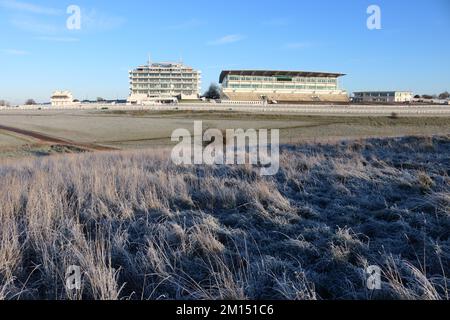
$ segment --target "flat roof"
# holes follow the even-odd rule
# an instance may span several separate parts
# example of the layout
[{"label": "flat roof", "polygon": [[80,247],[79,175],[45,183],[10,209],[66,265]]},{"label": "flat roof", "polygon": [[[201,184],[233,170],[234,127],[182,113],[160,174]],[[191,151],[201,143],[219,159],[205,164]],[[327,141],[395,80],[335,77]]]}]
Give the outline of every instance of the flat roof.
[{"label": "flat roof", "polygon": [[179,63],[175,62],[156,62],[149,64],[141,65],[133,69],[133,71],[140,70],[145,70],[153,68],[163,68],[161,69],[180,68],[193,69],[193,68],[180,62]]},{"label": "flat roof", "polygon": [[219,83],[222,83],[224,79],[227,75],[233,75],[256,76],[264,76],[268,77],[279,76],[304,77],[336,77],[345,76],[345,74],[339,73],[320,72],[298,71],[293,71],[271,70],[225,70],[221,72],[220,77]]},{"label": "flat roof", "polygon": [[404,93],[412,93],[412,91],[404,90],[389,90],[391,91],[387,90],[388,91],[384,90],[385,91],[356,91],[353,93],[393,93],[397,92]]}]

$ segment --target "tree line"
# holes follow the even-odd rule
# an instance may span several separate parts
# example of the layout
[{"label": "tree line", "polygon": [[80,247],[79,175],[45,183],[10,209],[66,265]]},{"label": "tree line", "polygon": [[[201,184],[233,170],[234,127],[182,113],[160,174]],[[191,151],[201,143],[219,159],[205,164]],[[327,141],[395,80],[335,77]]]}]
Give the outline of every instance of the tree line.
[{"label": "tree line", "polygon": [[436,95],[423,94],[425,95],[417,95],[413,98],[419,99],[421,98],[424,99],[436,99],[445,100],[450,98],[450,93],[447,91],[444,92],[438,95],[434,94]]},{"label": "tree line", "polygon": [[[4,106],[9,107],[11,105],[9,101],[2,99],[0,99],[0,106]],[[37,104],[35,100],[33,99],[28,99],[25,101],[25,105],[35,105]]]}]

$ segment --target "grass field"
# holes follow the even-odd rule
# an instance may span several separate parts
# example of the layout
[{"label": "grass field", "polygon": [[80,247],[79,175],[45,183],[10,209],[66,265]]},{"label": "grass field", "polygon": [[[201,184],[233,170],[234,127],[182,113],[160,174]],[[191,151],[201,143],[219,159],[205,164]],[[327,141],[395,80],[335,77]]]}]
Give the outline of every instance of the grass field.
[{"label": "grass field", "polygon": [[[149,111],[104,111],[18,111],[0,112],[0,299],[434,299],[449,299],[450,249],[450,117],[329,116],[283,115],[227,112]],[[281,145],[280,170],[276,176],[260,177],[253,166],[176,166],[169,160],[172,130],[179,128],[193,129],[194,120],[203,120],[203,128],[280,129]],[[69,291],[65,285],[65,273],[69,265],[80,266],[83,276],[82,291]],[[382,270],[382,289],[373,291],[367,288],[365,269],[372,264]]]},{"label": "grass field", "polygon": [[[275,176],[261,178],[251,166],[177,166],[168,160],[168,151],[160,150],[89,153],[36,158],[3,160],[0,173],[0,299],[381,299],[449,299],[450,271],[450,136],[430,138],[363,139],[332,143],[287,145],[282,148],[280,172]],[[70,265],[80,265],[83,274],[82,291],[71,291],[64,286],[66,268]],[[373,291],[367,289],[365,268],[375,264],[382,269],[382,289]]]},{"label": "grass field", "polygon": [[[159,146],[167,146],[171,144],[170,139],[171,133],[178,128],[186,128],[192,130],[194,120],[203,120],[205,128],[279,129],[282,143],[297,143],[307,141],[322,141],[352,138],[418,135],[450,134],[450,117],[405,117],[393,118],[385,116],[312,116],[289,114],[280,115],[230,112],[154,111],[70,111],[1,111],[0,116],[0,125],[41,133],[53,138],[63,139],[75,144],[89,144],[120,149],[138,149]],[[7,157],[51,154],[51,143],[28,136],[0,129],[0,157]]]}]

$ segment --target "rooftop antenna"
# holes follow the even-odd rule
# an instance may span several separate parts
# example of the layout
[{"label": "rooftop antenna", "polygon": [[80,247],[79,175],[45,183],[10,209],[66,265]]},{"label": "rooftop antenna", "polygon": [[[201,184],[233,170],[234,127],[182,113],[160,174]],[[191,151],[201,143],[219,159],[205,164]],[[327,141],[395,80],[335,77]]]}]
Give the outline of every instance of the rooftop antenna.
[{"label": "rooftop antenna", "polygon": [[149,52],[148,57],[148,64],[150,67],[151,63],[151,56]]}]

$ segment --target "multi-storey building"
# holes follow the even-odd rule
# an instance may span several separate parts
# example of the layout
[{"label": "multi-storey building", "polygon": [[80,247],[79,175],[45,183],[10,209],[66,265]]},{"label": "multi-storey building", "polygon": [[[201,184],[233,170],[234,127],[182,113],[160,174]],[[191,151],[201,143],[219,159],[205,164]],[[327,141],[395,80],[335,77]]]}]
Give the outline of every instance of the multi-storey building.
[{"label": "multi-storey building", "polygon": [[413,96],[412,92],[406,91],[368,91],[364,92],[354,92],[354,102],[359,103],[407,103],[413,101]]},{"label": "multi-storey building", "polygon": [[150,63],[146,65],[140,66],[129,72],[130,84],[130,96],[128,101],[133,104],[141,104],[147,102],[158,102],[175,101],[178,99],[196,99],[199,97],[201,88],[201,72],[196,70],[181,63]]},{"label": "multi-storey building", "polygon": [[339,88],[339,83],[338,78],[344,75],[339,73],[308,72],[298,71],[233,70],[231,71],[222,71],[219,81],[222,85],[222,89],[223,99],[237,101],[263,101],[284,103],[319,102],[340,102],[344,103],[348,102],[348,96],[346,91]]},{"label": "multi-storey building", "polygon": [[54,107],[61,107],[70,106],[74,105],[74,99],[72,93],[69,91],[56,91],[52,94],[51,99],[51,106]]}]

